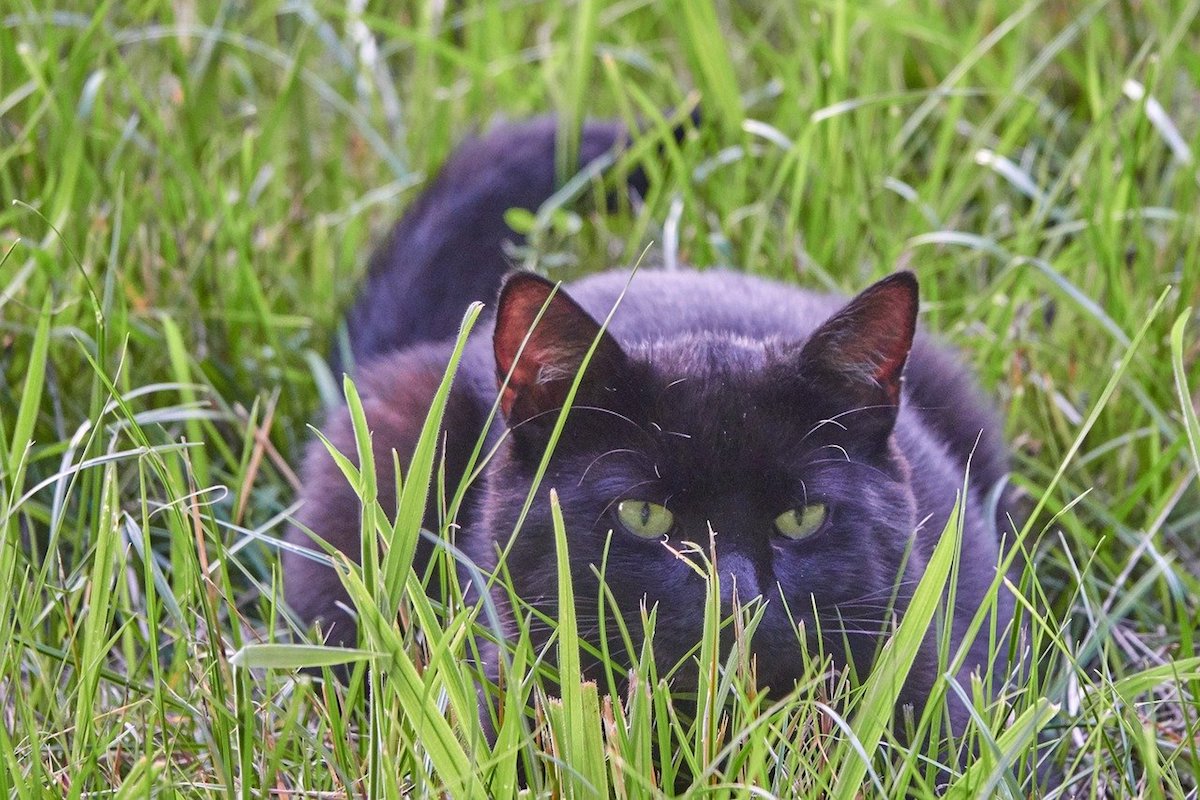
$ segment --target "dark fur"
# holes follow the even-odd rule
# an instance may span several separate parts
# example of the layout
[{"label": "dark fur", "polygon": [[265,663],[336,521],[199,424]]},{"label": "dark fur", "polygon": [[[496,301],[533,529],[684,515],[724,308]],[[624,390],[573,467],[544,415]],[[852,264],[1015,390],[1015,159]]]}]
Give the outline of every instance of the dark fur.
[{"label": "dark fur", "polygon": [[[698,640],[706,584],[661,542],[641,539],[623,529],[613,513],[619,500],[633,498],[667,504],[679,522],[668,543],[707,543],[711,524],[726,603],[761,595],[768,605],[754,641],[760,685],[788,689],[803,664],[793,620],[826,634],[826,650],[865,675],[887,623],[885,606],[898,584],[897,609],[902,612],[951,509],[971,452],[971,480],[953,636],[955,646],[993,579],[999,554],[998,519],[987,512],[987,495],[1008,470],[997,421],[954,358],[913,327],[916,310],[916,282],[904,272],[878,284],[853,302],[731,272],[644,272],[634,278],[586,374],[544,482],[506,563],[521,598],[554,617],[555,558],[547,494],[556,488],[566,520],[581,629],[595,631],[598,568],[608,541],[607,583],[636,635],[639,607],[659,606],[655,653],[666,670]],[[393,232],[377,259],[349,322],[355,355],[371,359],[357,375],[373,432],[380,487],[392,486],[390,450],[409,456],[450,349],[447,341],[469,300],[494,298],[503,280],[503,211],[513,205],[533,208],[553,190],[553,126],[542,121],[506,126],[460,150]],[[459,518],[459,543],[485,570],[494,566],[497,547],[508,541],[571,375],[627,282],[622,271],[583,278],[555,296],[517,364],[503,402],[510,434]],[[520,274],[505,282],[498,313],[473,334],[453,392],[445,423],[447,484],[454,486],[519,345],[551,287],[541,279]],[[301,523],[350,555],[359,552],[358,501],[319,443],[306,456]],[[354,621],[336,605],[347,600],[335,573],[304,558],[284,554],[287,601],[307,621],[319,620],[335,642],[354,641]],[[772,530],[776,515],[815,497],[829,505],[831,521],[809,541],[788,541]],[[906,683],[902,700],[920,706],[936,676],[936,640],[931,635]],[[619,127],[593,123],[585,131],[585,159],[619,143]],[[328,435],[344,453],[355,451],[346,413],[340,410],[325,424]],[[986,670],[986,633],[973,649],[967,670]],[[307,536],[293,528],[288,540],[307,544]],[[965,710],[954,706],[956,728],[965,722]],[[1004,601],[1001,627],[1012,612]]]},{"label": "dark fur", "polygon": [[[502,251],[505,240],[519,245],[524,240],[507,227],[503,213],[511,207],[535,211],[556,189],[554,153],[556,129],[553,118],[547,117],[524,123],[501,125],[486,138],[466,140],[425,191],[406,212],[371,258],[365,283],[346,320],[355,363],[364,363],[420,341],[437,341],[454,335],[470,302],[492,299],[510,266]],[[624,139],[625,129],[617,123],[591,123],[583,129],[579,150],[581,163],[585,165],[612,150]],[[630,186],[643,195],[646,189],[645,176],[637,170],[629,178]]]}]

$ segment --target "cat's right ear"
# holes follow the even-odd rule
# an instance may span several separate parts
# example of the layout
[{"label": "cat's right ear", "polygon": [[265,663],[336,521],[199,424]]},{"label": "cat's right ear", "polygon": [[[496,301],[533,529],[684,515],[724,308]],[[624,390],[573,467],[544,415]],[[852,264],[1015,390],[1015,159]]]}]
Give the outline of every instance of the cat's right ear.
[{"label": "cat's right ear", "polygon": [[824,390],[820,394],[841,413],[855,415],[845,420],[860,430],[874,429],[885,435],[891,431],[901,396],[902,372],[914,339],[918,306],[918,284],[912,272],[897,272],[866,289],[815,331],[800,352],[800,371]]},{"label": "cat's right ear", "polygon": [[562,408],[576,376],[581,369],[594,342],[597,346],[587,366],[578,399],[594,402],[596,391],[609,383],[625,361],[625,354],[613,338],[585,311],[560,288],[553,283],[532,273],[520,272],[507,277],[500,294],[493,341],[498,383],[501,388],[501,407],[510,427]]}]

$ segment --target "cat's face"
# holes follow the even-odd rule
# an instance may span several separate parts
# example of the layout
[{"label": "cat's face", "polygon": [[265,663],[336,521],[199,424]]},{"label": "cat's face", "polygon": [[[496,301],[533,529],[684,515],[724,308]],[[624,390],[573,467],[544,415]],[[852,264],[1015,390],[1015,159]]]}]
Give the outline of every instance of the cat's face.
[{"label": "cat's face", "polygon": [[[690,542],[713,557],[727,614],[734,599],[766,601],[766,612],[753,641],[760,684],[781,685],[801,673],[799,623],[811,638],[820,629],[835,659],[849,652],[858,667],[874,651],[916,522],[907,469],[890,444],[903,362],[912,339],[916,284],[904,278],[863,295],[806,342],[763,343],[712,333],[621,347],[601,336],[536,499],[506,561],[521,598],[554,617],[557,568],[547,492],[557,490],[566,524],[580,629],[588,640],[599,639],[600,574],[640,646],[640,610],[658,606],[654,648],[661,669],[668,669],[699,641],[707,582],[680,557]],[[518,275],[506,287],[497,324],[497,360],[502,376],[517,362],[503,402],[511,428],[509,445],[488,479],[486,514],[493,538],[505,542],[517,519],[579,359],[600,331],[564,294],[555,295],[518,360],[511,342],[522,340],[549,293],[544,282]],[[613,623],[606,625],[614,652],[625,655]]]}]

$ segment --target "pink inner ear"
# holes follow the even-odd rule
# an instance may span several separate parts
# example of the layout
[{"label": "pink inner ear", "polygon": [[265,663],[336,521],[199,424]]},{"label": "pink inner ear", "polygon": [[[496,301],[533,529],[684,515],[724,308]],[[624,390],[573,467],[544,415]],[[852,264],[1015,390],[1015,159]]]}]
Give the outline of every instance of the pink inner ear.
[{"label": "pink inner ear", "polygon": [[[512,374],[501,395],[501,409],[506,416],[510,415],[517,397],[524,391],[536,386],[546,349],[545,343],[546,331],[552,324],[552,305],[542,314],[543,308],[555,287],[547,281],[532,275],[516,274],[506,282],[501,294],[493,342],[497,368],[497,381],[502,384],[511,369]],[[536,329],[532,327],[540,312],[543,316]],[[520,361],[513,367],[520,350]],[[521,351],[522,342],[526,348]]]},{"label": "pink inner ear", "polygon": [[506,283],[501,293],[494,336],[494,347],[498,365],[506,373],[510,367],[520,347],[547,299],[553,291],[553,287],[531,276],[515,276]]},{"label": "pink inner ear", "polygon": [[889,287],[888,291],[884,292],[874,301],[872,310],[879,315],[871,322],[870,339],[879,340],[882,345],[878,354],[882,357],[877,365],[876,377],[879,381],[897,379],[907,357],[915,331],[916,305],[915,296],[902,289]]},{"label": "pink inner ear", "polygon": [[887,394],[892,404],[899,401],[900,379],[915,333],[918,299],[917,283],[911,273],[903,272],[889,277],[869,288],[853,301],[852,305],[861,304],[859,315],[863,325],[861,341],[863,362],[873,366],[873,379]]},{"label": "pink inner ear", "polygon": [[[617,344],[606,334],[601,335],[601,326],[565,292],[546,280],[530,273],[518,273],[509,278],[501,292],[493,343],[496,360],[498,382],[502,383],[511,368],[512,375],[502,393],[501,407],[506,417],[525,417],[552,410],[561,406],[594,341],[600,336],[589,374],[598,374],[615,368],[623,361],[623,354]],[[517,360],[517,354],[524,341],[526,346]]]},{"label": "pink inner ear", "polygon": [[806,353],[817,363],[834,372],[875,384],[883,390],[891,404],[898,403],[900,395],[900,379],[915,333],[918,299],[918,289],[915,277],[909,272],[900,272],[882,280],[862,292],[817,331],[805,347]]}]

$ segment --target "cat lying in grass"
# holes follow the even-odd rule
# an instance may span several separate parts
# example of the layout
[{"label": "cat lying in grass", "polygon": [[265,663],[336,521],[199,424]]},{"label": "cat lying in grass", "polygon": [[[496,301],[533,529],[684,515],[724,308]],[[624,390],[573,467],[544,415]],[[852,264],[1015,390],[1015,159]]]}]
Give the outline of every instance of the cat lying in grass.
[{"label": "cat lying in grass", "polygon": [[[819,648],[863,677],[906,604],[950,515],[970,461],[970,479],[949,639],[953,655],[993,584],[1000,555],[1007,455],[997,419],[956,359],[917,328],[918,285],[911,272],[895,273],[847,300],[729,271],[604,272],[560,288],[533,273],[510,273],[501,243],[516,237],[503,222],[508,208],[536,209],[554,190],[554,121],[543,119],[505,126],[462,146],[377,251],[360,298],[348,318],[357,384],[371,429],[382,504],[394,510],[392,450],[406,463],[449,359],[453,335],[469,302],[481,299],[495,308],[468,341],[443,419],[446,486],[457,486],[480,436],[500,447],[457,515],[457,544],[487,573],[508,544],[575,376],[587,364],[536,497],[504,561],[518,598],[552,620],[556,615],[556,558],[548,492],[556,489],[565,519],[580,630],[599,646],[599,570],[640,651],[640,609],[658,607],[653,649],[663,674],[686,657],[700,638],[707,583],[677,553],[686,541],[712,554],[726,612],[739,600],[764,604],[752,644],[759,687],[786,692],[803,671],[803,650]],[[310,547],[309,530],[356,559],[360,551],[359,499],[320,442],[310,448],[304,467],[303,507],[288,539]],[[356,628],[347,593],[332,568],[294,553],[284,553],[284,579],[288,604],[332,643],[355,644]],[[938,675],[938,632],[929,632],[899,697],[919,710]],[[587,162],[618,147],[624,131],[617,124],[590,123],[584,128],[580,159]],[[1008,665],[990,657],[985,626],[958,673],[1003,671]],[[334,412],[323,430],[342,453],[356,452],[348,415]],[[952,728],[962,730],[967,709],[954,697],[949,704]],[[1003,631],[1012,614],[1010,598],[998,600],[996,625]],[[503,422],[483,428],[498,393]],[[532,640],[543,646],[551,632],[535,624]],[[432,545],[421,542],[416,566],[427,564]],[[610,624],[610,651],[625,652]],[[437,513],[429,512],[425,525],[438,531]]]}]

